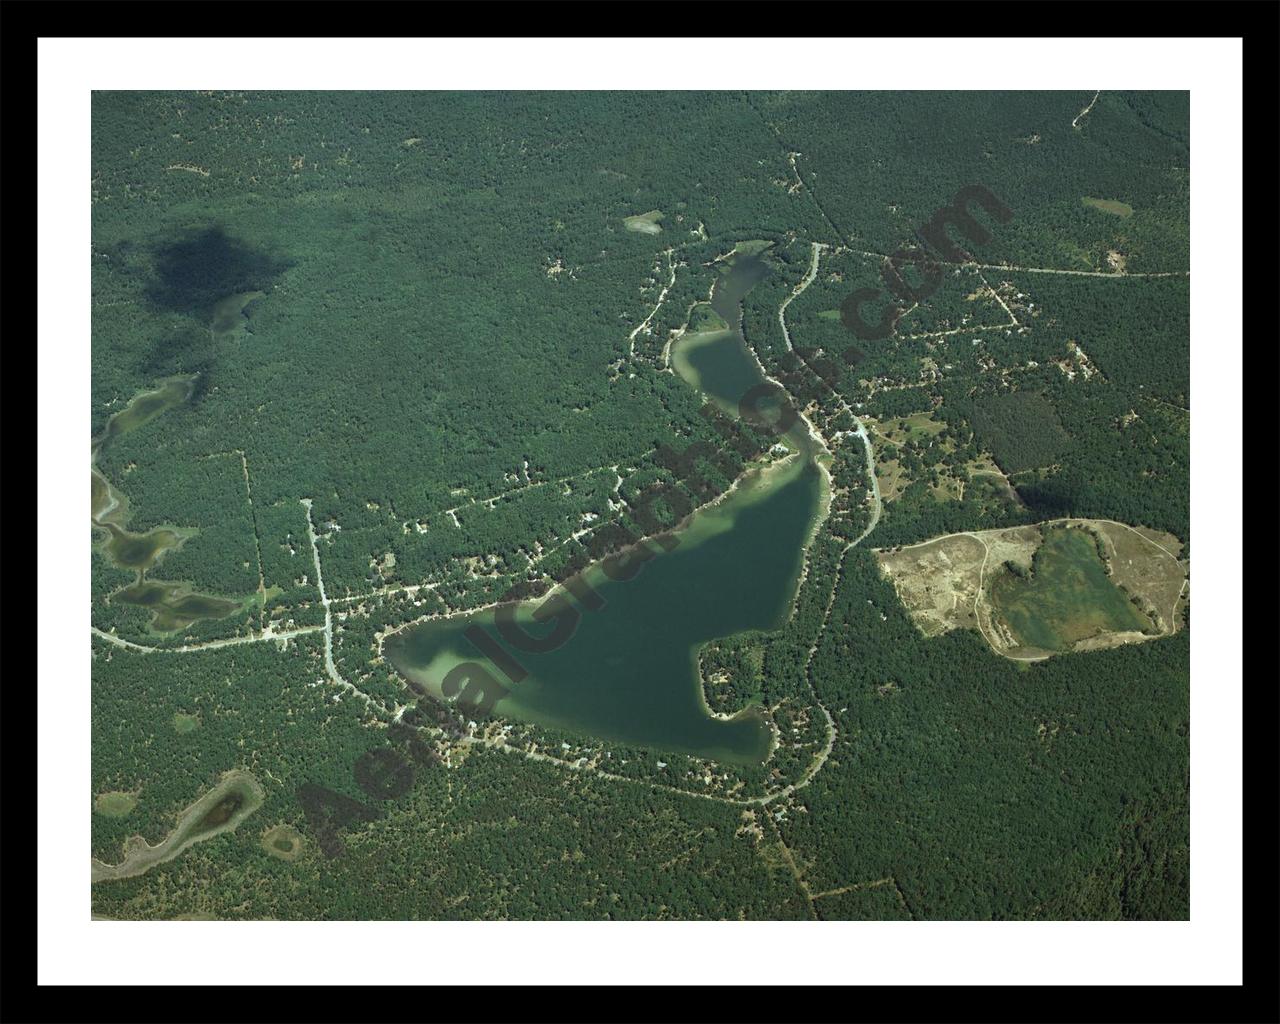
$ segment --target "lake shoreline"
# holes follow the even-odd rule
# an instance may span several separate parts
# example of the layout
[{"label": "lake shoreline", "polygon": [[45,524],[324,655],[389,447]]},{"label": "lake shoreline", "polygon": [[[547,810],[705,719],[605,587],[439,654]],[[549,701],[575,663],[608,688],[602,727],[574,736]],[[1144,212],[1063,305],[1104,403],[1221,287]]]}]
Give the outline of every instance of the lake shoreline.
[{"label": "lake shoreline", "polygon": [[[604,555],[536,598],[505,599],[468,609],[434,611],[377,633],[376,651],[402,678],[438,697],[441,674],[473,658],[461,630],[491,609],[514,606],[523,619],[557,595],[573,596],[590,623],[571,653],[566,642],[534,656],[543,659],[531,681],[518,683],[521,692],[499,698],[494,714],[572,732],[729,763],[767,764],[780,744],[778,726],[758,703],[733,711],[713,710],[699,660],[707,644],[749,632],[775,633],[792,620],[809,571],[810,549],[832,507],[831,451],[813,422],[801,413],[778,443],[749,461],[720,494],[685,514],[677,523],[634,541],[655,552],[632,581],[607,578]],[[742,333],[742,296],[770,271],[762,259],[742,254],[712,290],[712,308],[734,328],[690,332],[672,340],[667,354],[679,377],[702,396],[737,418],[739,398],[771,380]],[[602,621],[576,580],[603,595],[616,610]],[[667,645],[683,637],[691,639],[678,671]],[[656,700],[651,683],[673,692],[669,701]],[[776,380],[771,383],[781,397],[787,393]],[[612,682],[603,695],[598,684]],[[693,690],[685,695],[683,678]]]}]

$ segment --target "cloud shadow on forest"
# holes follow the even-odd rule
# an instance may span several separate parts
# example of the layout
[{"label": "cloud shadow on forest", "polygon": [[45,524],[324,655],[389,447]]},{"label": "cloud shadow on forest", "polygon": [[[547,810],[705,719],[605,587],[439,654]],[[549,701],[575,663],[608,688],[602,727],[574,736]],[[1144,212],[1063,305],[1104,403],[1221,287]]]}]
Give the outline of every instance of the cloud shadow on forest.
[{"label": "cloud shadow on forest", "polygon": [[218,224],[203,229],[187,231],[174,240],[155,249],[153,255],[155,277],[146,289],[146,300],[159,311],[200,315],[208,312],[217,301],[236,293],[255,290],[269,291],[275,280],[294,264],[290,261],[263,249],[256,249],[231,236]]},{"label": "cloud shadow on forest", "polygon": [[146,300],[157,312],[186,314],[196,321],[155,340],[139,369],[146,378],[159,378],[181,374],[199,374],[191,402],[198,402],[208,389],[218,355],[218,342],[207,327],[216,304],[229,296],[250,291],[270,292],[275,281],[295,263],[271,252],[251,246],[227,233],[223,227],[215,224],[204,228],[186,230],[151,251],[153,274],[144,292]]}]

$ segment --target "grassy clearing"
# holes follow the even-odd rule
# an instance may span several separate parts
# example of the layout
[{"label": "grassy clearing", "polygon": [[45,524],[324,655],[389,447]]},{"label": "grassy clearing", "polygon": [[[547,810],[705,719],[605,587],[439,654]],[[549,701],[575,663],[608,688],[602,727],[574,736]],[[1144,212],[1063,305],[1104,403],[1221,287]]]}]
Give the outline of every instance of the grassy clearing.
[{"label": "grassy clearing", "polygon": [[1134,212],[1133,207],[1120,201],[1099,199],[1091,197],[1083,197],[1081,202],[1085,205],[1122,218],[1129,218]]},{"label": "grassy clearing", "polygon": [[126,816],[134,810],[137,804],[140,792],[111,791],[100,794],[95,798],[95,811],[107,817],[118,818]]},{"label": "grassy clearing", "polygon": [[[914,441],[927,442],[945,430],[945,424],[935,419],[928,413],[917,413],[904,417],[886,420],[878,426],[884,436],[898,444]],[[953,450],[955,445],[949,445],[947,450]]]},{"label": "grassy clearing", "polygon": [[1163,633],[1172,632],[1181,627],[1185,600],[1186,567],[1179,561],[1181,542],[1171,535],[1143,527],[1129,528],[1118,524],[1100,523],[1095,525],[1104,542],[1111,579],[1118,588],[1139,598],[1139,605]]},{"label": "grassy clearing", "polygon": [[[937,482],[929,487],[934,501],[959,500],[965,492],[964,482],[938,456],[947,457],[957,449],[951,437],[941,437],[947,426],[927,411],[900,417],[889,417],[878,421],[868,417],[868,424],[878,441],[876,471],[882,497],[886,501],[896,500],[917,479],[932,479],[933,471],[937,472]],[[964,466],[967,470],[987,468],[994,465],[989,458],[982,457]]]},{"label": "grassy clearing", "polygon": [[899,461],[895,459],[878,458],[875,469],[882,500],[891,501],[899,497],[909,484],[911,480]]},{"label": "grassy clearing", "polygon": [[970,476],[964,492],[967,497],[985,501],[1000,501],[1015,506],[1023,507],[1023,502],[1012,484],[1002,471],[987,460],[979,459],[965,466]]},{"label": "grassy clearing", "polygon": [[193,732],[200,726],[200,719],[199,715],[180,712],[176,712],[173,716],[173,728],[178,734],[183,735]]},{"label": "grassy clearing", "polygon": [[711,306],[709,302],[697,302],[691,312],[688,327],[689,333],[697,333],[728,330],[730,326]]},{"label": "grassy clearing", "polygon": [[305,846],[305,840],[299,832],[290,826],[284,824],[275,826],[264,833],[261,841],[263,849],[272,856],[290,862],[297,860],[303,853]]},{"label": "grassy clearing", "polygon": [[639,233],[654,235],[659,234],[662,229],[659,222],[665,217],[661,210],[653,210],[646,213],[630,216],[623,219],[624,226],[627,230]]}]

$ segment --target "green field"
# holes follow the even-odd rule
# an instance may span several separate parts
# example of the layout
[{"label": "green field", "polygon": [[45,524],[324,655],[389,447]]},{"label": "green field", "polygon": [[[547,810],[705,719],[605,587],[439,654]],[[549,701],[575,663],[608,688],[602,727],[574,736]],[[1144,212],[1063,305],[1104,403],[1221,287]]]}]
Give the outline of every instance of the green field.
[{"label": "green field", "polygon": [[665,215],[659,210],[653,210],[646,213],[631,216],[624,218],[624,224],[627,230],[643,234],[650,234],[655,235],[660,233],[662,229],[660,223]]},{"label": "green field", "polygon": [[1108,578],[1093,536],[1081,529],[1058,527],[1045,529],[1043,542],[1034,555],[1030,579],[1023,580],[1006,574],[991,587],[991,601],[998,615],[1005,620],[1024,646],[1055,651],[1068,651],[1075,642],[1102,632],[1143,631],[1152,625]]},{"label": "green field", "polygon": [[690,333],[715,332],[729,329],[730,325],[706,302],[700,302],[694,306],[690,316],[688,329]]},{"label": "green field", "polygon": [[100,814],[114,818],[124,817],[134,810],[138,802],[138,794],[122,792],[106,792],[98,795],[95,801],[95,810]]},{"label": "green field", "polygon": [[1133,207],[1123,202],[1088,197],[1084,197],[1081,202],[1085,205],[1122,218],[1129,218],[1134,212]]},{"label": "green field", "polygon": [[279,825],[265,832],[262,838],[262,846],[265,851],[272,856],[286,861],[294,861],[301,855],[305,848],[306,842],[302,835],[290,826],[284,825]]},{"label": "green field", "polygon": [[173,727],[176,732],[181,735],[189,734],[199,728],[200,722],[200,718],[198,714],[189,714],[181,712],[175,712],[173,716]]}]

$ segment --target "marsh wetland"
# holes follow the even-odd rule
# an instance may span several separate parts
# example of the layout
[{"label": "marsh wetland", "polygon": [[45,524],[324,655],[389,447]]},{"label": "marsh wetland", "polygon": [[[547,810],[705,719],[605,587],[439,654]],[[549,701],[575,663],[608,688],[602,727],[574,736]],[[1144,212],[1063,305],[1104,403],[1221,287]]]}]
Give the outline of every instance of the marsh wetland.
[{"label": "marsh wetland", "polygon": [[114,866],[93,858],[91,879],[94,883],[137,876],[158,865],[174,859],[190,846],[235,828],[263,803],[264,792],[257,779],[246,771],[227,772],[216,786],[193,803],[181,814],[177,825],[162,842],[154,846],[148,844],[142,836],[135,836],[124,843],[124,859]]},{"label": "marsh wetland", "polygon": [[[167,412],[191,400],[198,378],[187,376],[163,381],[158,388],[142,392],[109,419],[102,435],[93,442],[91,450],[91,523],[99,538],[94,548],[115,567],[136,574],[135,582],[112,593],[108,600],[145,609],[152,613],[149,631],[158,634],[174,634],[201,620],[225,618],[249,606],[256,598],[234,600],[198,592],[187,583],[146,579],[147,573],[156,567],[165,556],[199,534],[198,528],[163,524],[139,533],[126,529],[131,514],[128,498],[114,487],[97,467],[98,454],[114,439],[145,426]],[[262,293],[251,293],[246,296],[233,296],[229,302],[237,321],[245,304]]]}]

